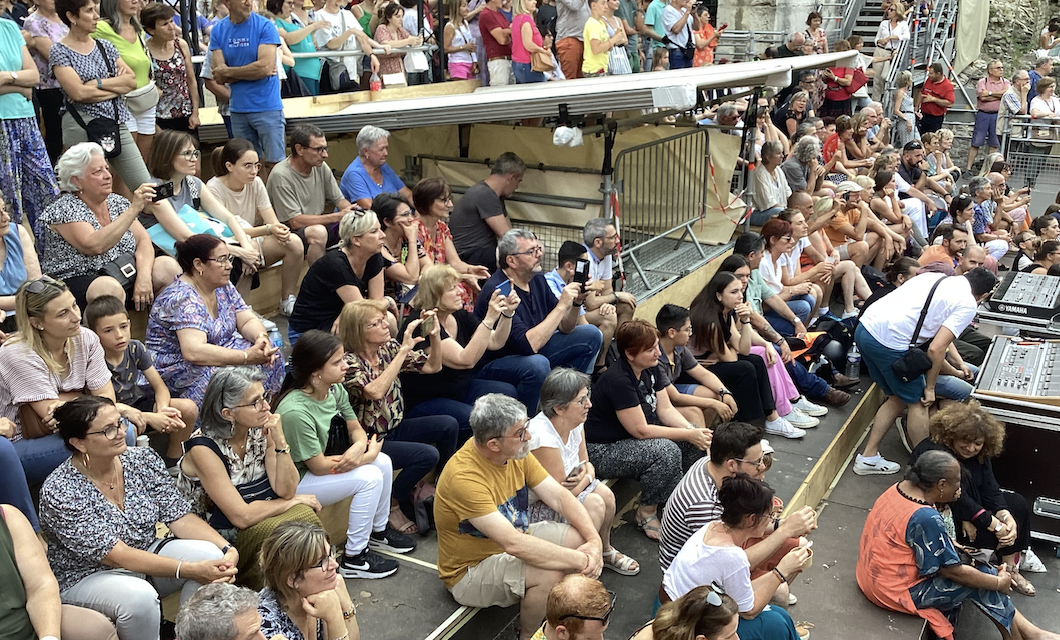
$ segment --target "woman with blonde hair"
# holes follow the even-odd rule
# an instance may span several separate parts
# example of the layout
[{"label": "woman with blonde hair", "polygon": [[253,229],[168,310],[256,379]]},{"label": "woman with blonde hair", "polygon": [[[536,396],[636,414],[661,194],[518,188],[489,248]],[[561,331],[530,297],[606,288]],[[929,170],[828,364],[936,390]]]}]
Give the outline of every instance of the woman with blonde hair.
[{"label": "woman with blonde hair", "polygon": [[[405,416],[400,372],[434,374],[441,370],[440,326],[435,320],[435,310],[424,311],[421,317],[406,324],[401,343],[391,337],[387,322],[387,304],[377,300],[358,300],[345,305],[339,319],[338,334],[346,350],[347,369],[344,383],[352,406],[365,432],[377,435],[383,443],[382,450],[401,471],[393,483],[390,516],[390,525],[403,534],[416,533],[419,527],[402,513],[398,502],[410,499],[416,485],[433,469],[439,472],[459,446],[457,419],[443,414],[410,418]],[[418,334],[420,325],[428,320],[429,342]]]},{"label": "woman with blonde hair", "polygon": [[547,78],[543,72],[532,70],[531,55],[537,53],[550,54],[552,40],[551,35],[543,37],[538,28],[534,19],[534,15],[537,8],[538,0],[513,0],[513,7],[514,12],[511,26],[512,64],[517,84],[546,82]]},{"label": "woman with blonde hair", "polygon": [[896,121],[894,129],[895,135],[894,146],[902,150],[907,142],[919,139],[919,131],[916,125],[916,120],[912,90],[912,75],[909,69],[901,72],[896,80],[896,88],[894,96],[893,111]]},{"label": "woman with blonde hair", "polygon": [[441,371],[432,374],[409,372],[401,375],[407,417],[411,418],[441,414],[453,416],[458,422],[462,442],[470,432],[469,418],[474,400],[489,393],[499,393],[518,398],[516,387],[506,382],[474,378],[474,369],[487,350],[498,350],[506,344],[512,323],[512,317],[521,300],[514,292],[506,297],[495,291],[485,316],[482,320],[462,306],[462,277],[452,266],[437,263],[425,269],[420,278],[417,293],[411,303],[411,312],[405,320],[406,326],[420,317],[421,309],[436,310],[434,321],[440,326]]},{"label": "woman with blonde hair", "polygon": [[468,80],[477,75],[478,60],[475,40],[468,19],[468,0],[453,0],[449,5],[449,15],[443,31],[443,48],[448,57],[448,67],[451,79],[455,80],[459,79]]},{"label": "woman with blonde hair", "polygon": [[261,633],[266,637],[280,636],[289,640],[317,640],[321,638],[359,640],[360,636],[355,607],[345,584],[337,572],[338,564],[331,554],[331,545],[324,530],[315,524],[293,521],[277,526],[262,545],[261,564],[263,568],[265,587],[261,592],[258,611],[261,616]]},{"label": "woman with blonde hair", "polygon": [[885,80],[888,76],[894,53],[901,42],[910,40],[911,35],[904,8],[900,2],[895,2],[884,10],[884,20],[880,23],[875,38],[875,46],[878,50],[874,56],[872,66],[874,79],[871,94],[872,100],[877,101],[882,100],[885,84]]}]

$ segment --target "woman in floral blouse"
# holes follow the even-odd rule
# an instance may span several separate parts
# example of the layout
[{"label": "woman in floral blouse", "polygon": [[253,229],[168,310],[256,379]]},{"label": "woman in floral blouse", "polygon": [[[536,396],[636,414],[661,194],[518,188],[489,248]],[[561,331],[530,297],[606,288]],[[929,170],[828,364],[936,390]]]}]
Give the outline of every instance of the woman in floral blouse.
[{"label": "woman in floral blouse", "polygon": [[[366,433],[378,435],[383,442],[382,451],[392,459],[394,467],[402,470],[393,483],[390,518],[390,525],[402,533],[415,533],[418,527],[402,514],[397,502],[408,497],[417,483],[437,466],[439,471],[458,446],[459,427],[455,418],[447,415],[436,415],[405,419],[399,372],[406,371],[437,373],[441,368],[440,326],[433,311],[425,311],[421,318],[408,323],[401,343],[390,337],[386,314],[386,303],[373,300],[360,300],[346,304],[339,318],[339,335],[347,351],[345,384],[351,403]],[[414,349],[424,338],[415,336],[417,327],[424,321],[430,322],[429,355]]]},{"label": "woman in floral blouse", "polygon": [[173,20],[175,9],[167,4],[152,2],[141,11],[140,16],[144,29],[151,37],[145,44],[156,68],[154,81],[161,93],[156,107],[156,122],[159,129],[173,129],[190,132],[197,137],[197,129],[199,125],[198,104],[198,94],[194,67],[188,63],[192,56],[186,42],[180,37],[181,31]]},{"label": "woman in floral blouse", "polygon": [[[199,517],[195,516],[172,482],[160,457],[149,447],[126,448],[124,423],[110,399],[84,395],[54,410],[59,433],[74,457],[60,465],[44,482],[40,495],[40,519],[48,544],[48,560],[55,571],[63,603],[95,609],[115,621],[119,640],[158,640],[160,619],[159,599],[180,590],[182,603],[204,583],[235,580],[239,555],[235,548]],[[160,522],[168,526],[171,536],[158,539],[155,525]]]}]

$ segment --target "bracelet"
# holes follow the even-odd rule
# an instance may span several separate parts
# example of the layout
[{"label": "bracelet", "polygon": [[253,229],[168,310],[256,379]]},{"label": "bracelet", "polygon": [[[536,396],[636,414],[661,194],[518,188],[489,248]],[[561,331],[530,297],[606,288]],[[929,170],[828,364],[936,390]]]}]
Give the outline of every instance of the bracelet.
[{"label": "bracelet", "polygon": [[786,577],[780,572],[778,568],[774,568],[773,570],[776,574],[782,581],[784,583],[788,583],[788,581]]},{"label": "bracelet", "polygon": [[343,619],[348,620],[353,617],[356,615],[355,606],[351,601],[351,606],[349,610],[343,613]]},{"label": "bracelet", "polygon": [[349,632],[347,629],[346,633],[338,638],[332,639],[335,640],[347,640],[349,636]]},{"label": "bracelet", "polygon": [[178,565],[176,570],[175,577],[178,581],[180,578],[180,570],[182,565],[182,561],[178,561]]},{"label": "bracelet", "polygon": [[[491,331],[495,330],[497,326],[498,326],[500,321],[500,317],[498,317],[492,325],[487,328]],[[486,326],[485,323],[482,323],[483,326]]]},{"label": "bracelet", "polygon": [[290,451],[290,446],[288,443],[288,445],[281,449],[274,449],[275,453],[278,454],[288,454]]},{"label": "bracelet", "polygon": [[242,353],[244,357],[244,365],[248,363],[248,353],[244,350]]},{"label": "bracelet", "polygon": [[997,583],[997,589],[996,589],[999,593],[1001,590],[1001,585],[1000,576],[998,575],[996,575]]},{"label": "bracelet", "polygon": [[590,566],[591,562],[591,558],[588,553],[584,552],[583,553],[587,558],[585,569],[586,569]]},{"label": "bracelet", "polygon": [[985,513],[987,511],[983,508],[982,508],[972,516],[971,520],[976,520],[981,515]]},{"label": "bracelet", "polygon": [[271,234],[271,224],[267,224],[265,225],[266,229],[266,233],[268,234]]},{"label": "bracelet", "polygon": [[221,550],[223,555],[228,554],[226,553],[234,547],[230,544],[228,544],[221,548]]},{"label": "bracelet", "polygon": [[510,315],[502,313],[500,315],[506,318],[511,319],[515,316],[514,311]]}]

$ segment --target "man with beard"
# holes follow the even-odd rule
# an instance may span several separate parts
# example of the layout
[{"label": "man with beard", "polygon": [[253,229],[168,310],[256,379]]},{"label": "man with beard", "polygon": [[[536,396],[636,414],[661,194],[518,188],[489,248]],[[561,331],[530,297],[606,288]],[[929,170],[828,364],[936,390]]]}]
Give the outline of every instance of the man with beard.
[{"label": "man with beard", "polygon": [[484,364],[475,375],[476,379],[504,381],[516,386],[519,400],[530,410],[537,409],[541,384],[552,368],[565,366],[591,375],[602,343],[602,334],[597,327],[587,324],[578,324],[580,308],[585,296],[579,283],[572,282],[564,286],[558,300],[542,272],[543,247],[532,231],[514,229],[505,233],[498,243],[497,251],[499,268],[482,286],[474,311],[480,320],[484,319],[494,292],[506,296],[515,291],[521,301],[511,317],[511,327],[506,344],[496,351],[487,351],[483,357]]},{"label": "man with beard", "polygon": [[[627,292],[615,292],[613,288],[614,267],[613,259],[618,247],[618,232],[612,221],[605,218],[596,218],[587,222],[583,230],[583,239],[590,263],[590,282],[600,282],[599,288],[589,293],[584,302],[587,313],[598,309],[605,304],[613,304],[618,317],[617,326],[632,319],[637,303],[636,297]],[[719,119],[724,120],[723,109],[719,109]]]},{"label": "man with beard", "polygon": [[[474,436],[449,460],[438,481],[435,499],[439,576],[460,605],[480,607],[521,605],[521,639],[531,638],[545,615],[548,591],[567,574],[578,573],[597,579],[602,569],[602,542],[586,510],[573,494],[553,479],[530,452],[526,410],[518,401],[500,394],[487,394],[476,401],[469,420]],[[568,524],[553,522],[529,523],[529,494],[531,488],[540,500],[563,515]]]},{"label": "man with beard", "polygon": [[926,247],[918,259],[919,265],[924,266],[936,262],[942,262],[954,268],[958,266],[967,247],[970,234],[964,224],[958,223],[945,223],[939,225],[935,232],[935,236],[941,236],[942,240],[938,245],[933,244]]}]

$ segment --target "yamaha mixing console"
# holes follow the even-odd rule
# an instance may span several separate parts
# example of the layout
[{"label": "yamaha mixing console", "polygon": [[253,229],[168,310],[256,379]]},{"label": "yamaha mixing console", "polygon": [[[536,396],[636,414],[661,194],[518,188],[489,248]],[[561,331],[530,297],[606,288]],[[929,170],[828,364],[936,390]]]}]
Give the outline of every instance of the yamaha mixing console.
[{"label": "yamaha mixing console", "polygon": [[1060,341],[1054,340],[1040,341],[1007,336],[996,336],[976,381],[976,392],[991,395],[1009,397],[1026,401],[1060,405]]},{"label": "yamaha mixing console", "polygon": [[1054,276],[1040,275],[1011,271],[1004,276],[998,289],[989,300],[987,304],[991,310],[1013,316],[1031,317],[1049,320],[1060,312],[1060,277]]}]

